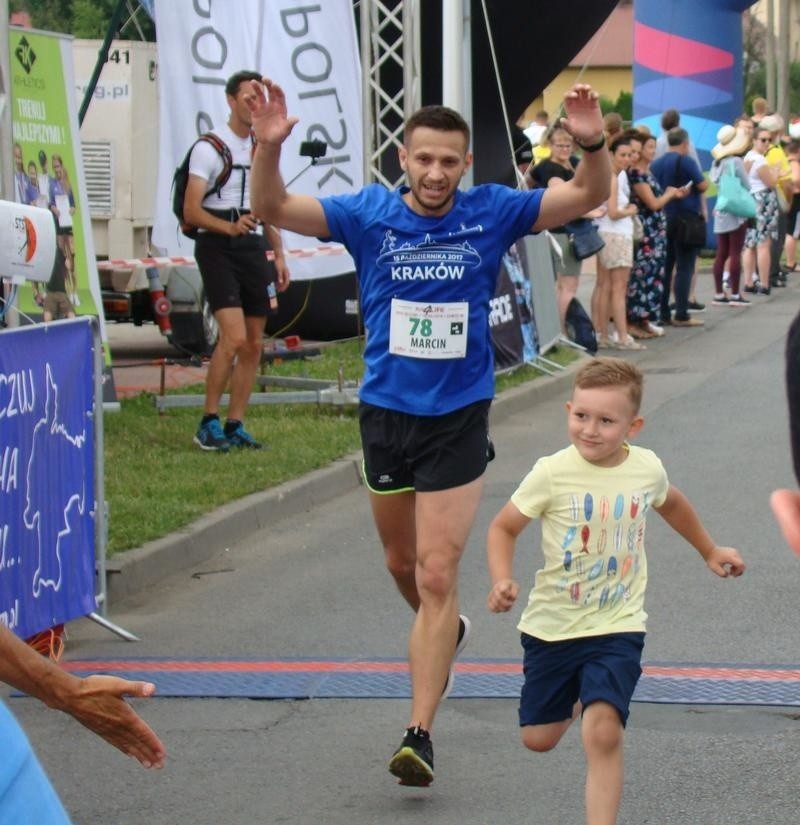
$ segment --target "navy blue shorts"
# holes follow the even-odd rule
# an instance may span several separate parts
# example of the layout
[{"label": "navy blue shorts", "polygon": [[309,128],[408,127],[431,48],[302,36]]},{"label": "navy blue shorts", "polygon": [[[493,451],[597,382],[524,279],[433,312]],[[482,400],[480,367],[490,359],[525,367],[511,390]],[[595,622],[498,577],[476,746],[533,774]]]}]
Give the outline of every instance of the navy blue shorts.
[{"label": "navy blue shorts", "polygon": [[520,726],[556,723],[571,718],[576,701],[580,700],[584,708],[594,702],[603,701],[617,708],[623,727],[628,719],[630,702],[641,672],[641,657],[645,636],[644,632],[627,632],[553,642],[549,642],[521,633],[521,642],[524,650],[523,669],[525,679],[521,695],[519,712]]},{"label": "navy blue shorts", "polygon": [[417,416],[360,402],[359,411],[360,430],[364,457],[363,468],[366,485],[374,493],[390,493],[410,491],[431,492],[449,489],[469,483],[483,474],[490,459],[490,443],[488,435],[488,417],[491,400],[483,400],[439,416]]}]

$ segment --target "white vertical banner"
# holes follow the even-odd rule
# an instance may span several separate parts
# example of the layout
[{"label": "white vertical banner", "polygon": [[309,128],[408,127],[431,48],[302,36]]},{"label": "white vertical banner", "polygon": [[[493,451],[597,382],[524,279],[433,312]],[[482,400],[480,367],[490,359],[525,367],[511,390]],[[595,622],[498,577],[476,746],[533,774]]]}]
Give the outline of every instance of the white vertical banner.
[{"label": "white vertical banner", "polygon": [[[301,119],[283,148],[281,170],[284,178],[290,191],[319,197],[357,191],[363,184],[360,58],[351,0],[319,0],[315,3],[303,3],[296,0],[207,0],[157,0],[155,5],[159,63],[159,150],[157,196],[153,242],[168,255],[191,255],[194,242],[182,235],[171,209],[171,189],[173,173],[198,135],[226,122],[229,112],[224,89],[227,78],[241,70],[256,71],[279,82],[286,94],[289,114]],[[317,255],[290,260],[291,276],[297,280],[326,277],[354,270],[352,259],[346,255]],[[310,158],[298,155],[302,141],[321,140],[328,144],[327,154],[310,167]],[[300,249],[321,246],[320,241],[284,232],[286,249]]]}]

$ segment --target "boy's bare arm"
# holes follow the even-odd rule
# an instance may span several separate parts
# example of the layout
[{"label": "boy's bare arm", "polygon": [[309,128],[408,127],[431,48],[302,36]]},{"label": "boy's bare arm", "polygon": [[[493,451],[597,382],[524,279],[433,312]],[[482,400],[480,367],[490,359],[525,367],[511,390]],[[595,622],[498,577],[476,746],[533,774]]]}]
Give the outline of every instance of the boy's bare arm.
[{"label": "boy's bare arm", "polygon": [[738,551],[734,548],[716,545],[712,538],[703,525],[697,513],[687,498],[678,488],[670,485],[666,499],[660,507],[654,508],[668,524],[698,551],[710,569],[720,577],[739,576],[745,571],[745,565]]},{"label": "boy's bare arm", "polygon": [[531,520],[520,513],[513,503],[508,502],[492,521],[487,536],[487,560],[492,586],[487,602],[489,610],[493,612],[508,612],[519,594],[519,585],[513,578],[513,560],[517,537]]}]

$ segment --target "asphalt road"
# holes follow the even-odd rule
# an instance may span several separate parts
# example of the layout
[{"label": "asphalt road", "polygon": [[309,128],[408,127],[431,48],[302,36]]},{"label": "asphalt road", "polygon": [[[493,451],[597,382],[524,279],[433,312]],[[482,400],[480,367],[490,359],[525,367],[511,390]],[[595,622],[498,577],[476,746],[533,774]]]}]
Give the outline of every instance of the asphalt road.
[{"label": "asphalt road", "polygon": [[[137,706],[165,740],[170,754],[166,770],[148,774],[68,719],[27,699],[10,700],[77,824],[136,825],[299,823],[394,825],[399,821],[429,825],[573,825],[583,821],[584,764],[577,725],[552,754],[527,754],[518,742],[514,699],[452,699],[441,707],[435,730],[436,782],[429,790],[398,788],[385,767],[406,726],[407,700],[258,701],[235,699],[154,699]],[[653,515],[648,530],[650,621],[644,661],[799,664],[796,628],[800,563],[782,541],[766,503],[772,488],[793,484],[782,373],[784,332],[800,305],[800,283],[746,310],[708,309],[705,329],[675,330],[632,357],[646,371],[645,428],[637,441],[659,453],[673,482],[689,495],[717,541],[739,547],[750,567],[740,581],[719,580],[707,572],[695,553]],[[143,656],[249,658],[403,656],[410,617],[383,567],[364,492],[359,490],[253,535],[197,569],[170,577],[146,592],[113,606],[111,619],[141,637],[139,644],[125,643],[86,620],[72,623],[68,658]],[[627,775],[620,823],[671,825],[798,825],[796,771],[800,708],[636,704],[626,734]],[[563,397],[511,417],[493,432],[498,458],[489,468],[483,504],[462,564],[461,605],[475,623],[467,658],[518,658],[517,612],[498,618],[484,609],[488,583],[483,554],[485,528],[535,459],[565,444]],[[529,583],[538,560],[534,533],[520,550],[517,575]],[[193,572],[227,571],[193,578]]]}]

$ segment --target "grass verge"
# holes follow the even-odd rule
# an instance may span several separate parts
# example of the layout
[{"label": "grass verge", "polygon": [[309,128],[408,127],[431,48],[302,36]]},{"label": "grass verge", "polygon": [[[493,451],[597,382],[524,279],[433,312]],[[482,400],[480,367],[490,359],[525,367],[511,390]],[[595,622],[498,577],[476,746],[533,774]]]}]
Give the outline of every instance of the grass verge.
[{"label": "grass verge", "polygon": [[[228,502],[277,485],[326,465],[360,447],[355,408],[330,408],[309,404],[279,405],[250,405],[247,416],[247,429],[267,446],[261,451],[233,451],[228,454],[202,452],[191,443],[200,415],[200,408],[169,408],[160,416],[155,409],[151,393],[122,401],[120,413],[105,416],[105,482],[109,513],[108,555],[132,548],[186,526],[200,516]],[[269,366],[266,374],[351,381],[358,381],[362,375],[361,342],[354,340],[323,347],[321,356],[299,361],[286,361]],[[497,392],[535,380],[543,375],[531,366],[523,366],[511,373],[497,376]],[[548,358],[563,365],[575,359],[576,354],[566,347],[550,351]],[[181,389],[180,393],[202,392],[202,386]]]}]

